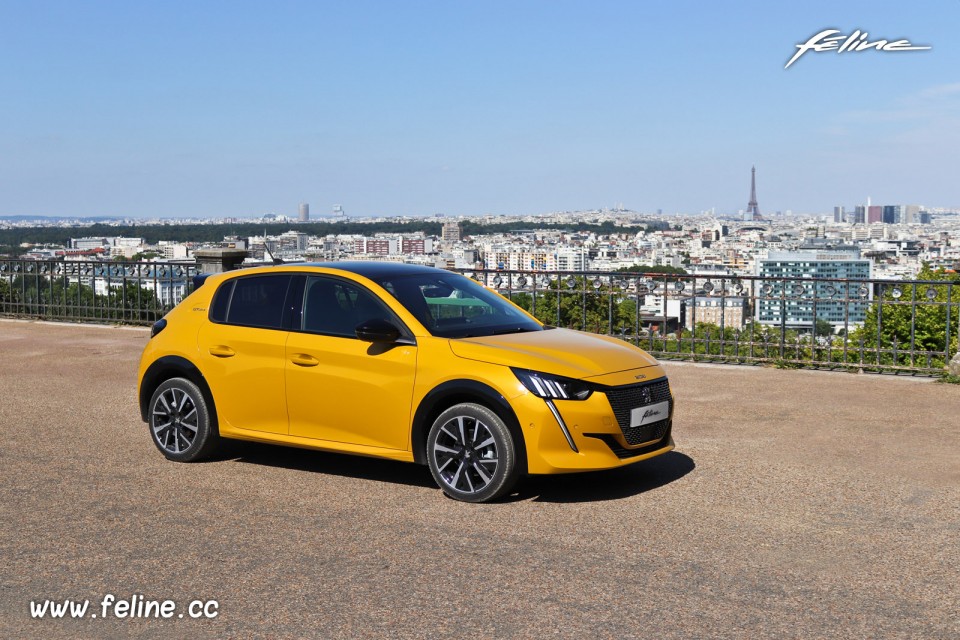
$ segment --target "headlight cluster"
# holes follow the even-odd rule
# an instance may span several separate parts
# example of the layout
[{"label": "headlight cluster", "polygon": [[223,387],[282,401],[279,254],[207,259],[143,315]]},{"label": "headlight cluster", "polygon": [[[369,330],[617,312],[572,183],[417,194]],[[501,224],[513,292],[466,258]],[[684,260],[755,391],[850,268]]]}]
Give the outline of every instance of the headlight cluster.
[{"label": "headlight cluster", "polygon": [[547,399],[576,400],[585,400],[591,395],[593,390],[590,385],[581,381],[522,369],[511,369],[521,382],[529,391],[542,398]]}]

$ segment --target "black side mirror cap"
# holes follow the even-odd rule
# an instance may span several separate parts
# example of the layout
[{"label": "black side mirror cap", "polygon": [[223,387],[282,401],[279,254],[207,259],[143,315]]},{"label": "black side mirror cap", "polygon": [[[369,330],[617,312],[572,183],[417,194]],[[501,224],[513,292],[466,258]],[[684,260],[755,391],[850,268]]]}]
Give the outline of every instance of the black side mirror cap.
[{"label": "black side mirror cap", "polygon": [[399,329],[394,325],[386,320],[378,319],[372,319],[362,323],[355,328],[355,332],[358,339],[369,342],[378,343],[395,343],[399,339],[401,334]]},{"label": "black side mirror cap", "polygon": [[152,325],[150,337],[154,337],[162,331],[167,326],[167,322],[165,318],[161,318]]}]

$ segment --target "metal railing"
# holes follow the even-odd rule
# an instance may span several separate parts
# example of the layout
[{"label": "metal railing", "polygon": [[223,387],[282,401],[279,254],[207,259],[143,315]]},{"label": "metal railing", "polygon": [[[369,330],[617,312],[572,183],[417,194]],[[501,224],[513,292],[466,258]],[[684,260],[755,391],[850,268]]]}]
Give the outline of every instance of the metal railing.
[{"label": "metal railing", "polygon": [[191,292],[193,276],[198,272],[196,264],[167,262],[126,262],[1,259],[0,264],[0,314],[17,317],[28,317],[53,320],[149,324],[160,318]]},{"label": "metal railing", "polygon": [[895,281],[871,279],[796,278],[722,275],[716,276],[607,272],[556,272],[496,270],[456,270],[501,293],[549,324],[612,336],[631,342],[661,359],[744,364],[769,364],[789,368],[820,368],[941,375],[958,349],[960,329],[960,279]]},{"label": "metal railing", "polygon": [[[612,336],[636,344],[661,359],[943,375],[960,342],[960,279],[898,281],[866,279],[797,278],[722,275],[714,276],[584,271],[558,272],[507,270],[456,270],[503,294],[549,324]],[[150,324],[179,303],[191,290],[197,264],[168,262],[45,261],[0,258],[0,315],[58,320]]]}]

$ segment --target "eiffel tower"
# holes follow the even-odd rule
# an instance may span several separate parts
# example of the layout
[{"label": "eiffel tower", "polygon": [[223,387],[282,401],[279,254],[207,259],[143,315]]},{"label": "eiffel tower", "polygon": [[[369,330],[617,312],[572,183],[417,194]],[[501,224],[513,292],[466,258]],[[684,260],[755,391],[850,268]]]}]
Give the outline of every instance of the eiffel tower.
[{"label": "eiffel tower", "polygon": [[746,215],[746,219],[755,221],[763,219],[759,211],[756,194],[756,180],[755,178],[756,170],[754,165],[751,170],[751,190],[750,199],[747,206]]}]

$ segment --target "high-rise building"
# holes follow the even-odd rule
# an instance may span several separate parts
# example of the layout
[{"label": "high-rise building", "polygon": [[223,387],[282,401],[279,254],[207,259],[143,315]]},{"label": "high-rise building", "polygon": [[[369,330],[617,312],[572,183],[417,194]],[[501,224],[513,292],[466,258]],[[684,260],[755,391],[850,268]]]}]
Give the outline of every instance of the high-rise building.
[{"label": "high-rise building", "polygon": [[304,202],[299,204],[299,214],[298,218],[300,222],[309,222],[309,204]]},{"label": "high-rise building", "polygon": [[887,205],[882,207],[882,222],[886,224],[894,224],[898,222],[897,217],[897,206]]},{"label": "high-rise building", "polygon": [[868,286],[866,298],[860,295],[861,284],[847,281],[871,279],[872,261],[861,258],[859,247],[826,247],[769,253],[767,257],[756,262],[758,275],[769,279],[764,284],[772,288],[756,302],[756,319],[760,324],[777,325],[783,324],[787,327],[813,329],[817,320],[825,320],[835,327],[850,326],[864,322],[872,292]]},{"label": "high-rise building", "polygon": [[877,205],[872,205],[867,207],[867,217],[866,221],[868,224],[883,223],[882,214],[882,207]]},{"label": "high-rise building", "polygon": [[556,265],[557,270],[564,271],[582,271],[588,268],[587,260],[588,260],[585,250],[581,247],[558,247],[555,253]]},{"label": "high-rise building", "polygon": [[461,237],[461,230],[459,224],[455,222],[447,222],[442,225],[442,239],[445,244],[452,244],[460,241]]},{"label": "high-rise building", "polygon": [[856,205],[854,212],[853,220],[849,220],[854,224],[864,224],[866,221],[866,215],[867,207],[863,205]]},{"label": "high-rise building", "polygon": [[839,223],[846,222],[846,214],[844,206],[834,206],[834,222]]},{"label": "high-rise building", "polygon": [[902,223],[907,224],[915,224],[920,222],[920,209],[919,205],[902,205]]}]

